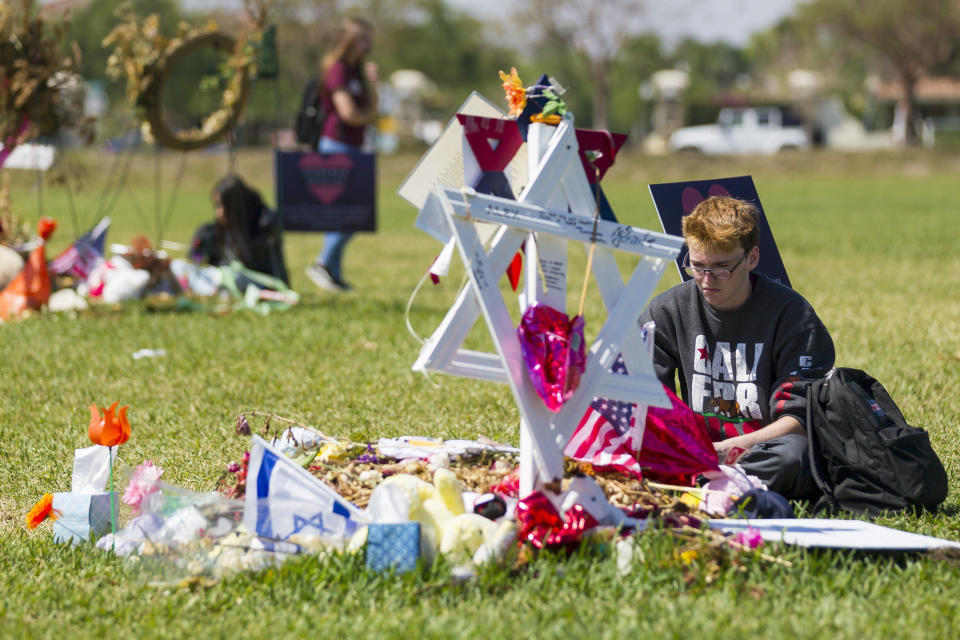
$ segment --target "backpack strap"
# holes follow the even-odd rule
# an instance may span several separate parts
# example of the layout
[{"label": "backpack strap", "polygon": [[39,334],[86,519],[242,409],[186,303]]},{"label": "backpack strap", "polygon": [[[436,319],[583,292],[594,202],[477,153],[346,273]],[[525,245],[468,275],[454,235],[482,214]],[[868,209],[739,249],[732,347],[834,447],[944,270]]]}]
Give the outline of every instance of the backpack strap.
[{"label": "backpack strap", "polygon": [[316,151],[319,143],[319,139],[323,136],[323,132],[326,120],[330,115],[324,108],[324,103],[327,95],[326,80],[324,75],[317,75],[318,86],[317,96],[314,105],[315,113],[314,117],[318,124],[318,136],[316,140],[312,141],[312,147],[311,151]]},{"label": "backpack strap", "polygon": [[807,408],[806,432],[808,444],[808,457],[811,475],[816,485],[824,496],[817,504],[828,504],[835,513],[839,508],[839,504],[834,495],[832,485],[824,478],[822,466],[822,457],[819,444],[817,430],[818,418],[817,411],[827,399],[829,395],[829,378],[823,378],[812,382],[806,398]]}]

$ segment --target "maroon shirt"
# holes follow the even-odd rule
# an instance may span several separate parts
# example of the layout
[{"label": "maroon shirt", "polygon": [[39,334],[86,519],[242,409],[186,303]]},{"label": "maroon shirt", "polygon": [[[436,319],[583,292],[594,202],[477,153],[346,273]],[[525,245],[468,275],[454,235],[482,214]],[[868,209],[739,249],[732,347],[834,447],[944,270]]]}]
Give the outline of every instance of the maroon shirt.
[{"label": "maroon shirt", "polygon": [[332,99],[333,93],[339,90],[345,90],[352,98],[360,110],[368,107],[370,103],[370,97],[359,67],[351,67],[341,60],[337,60],[327,72],[325,80],[325,86],[324,107],[327,114],[323,128],[322,135],[360,149],[364,142],[365,126],[353,126],[343,123],[336,111]]}]

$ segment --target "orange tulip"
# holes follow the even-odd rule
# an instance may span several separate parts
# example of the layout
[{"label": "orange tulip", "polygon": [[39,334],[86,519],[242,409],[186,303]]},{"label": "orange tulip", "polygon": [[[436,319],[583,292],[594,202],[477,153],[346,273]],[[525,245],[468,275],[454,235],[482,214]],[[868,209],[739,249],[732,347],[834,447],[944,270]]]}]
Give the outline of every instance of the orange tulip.
[{"label": "orange tulip", "polygon": [[[130,437],[131,429],[126,416],[128,406],[123,406],[119,412],[119,417],[115,413],[118,402],[114,402],[109,408],[98,409],[96,405],[90,405],[91,419],[88,428],[88,433],[91,441],[95,444],[110,447],[125,443]],[[99,415],[101,410],[104,416]]]},{"label": "orange tulip", "polygon": [[50,493],[45,493],[39,502],[35,504],[26,516],[27,525],[29,529],[35,529],[48,515],[55,519],[60,515],[52,507],[53,495]]}]

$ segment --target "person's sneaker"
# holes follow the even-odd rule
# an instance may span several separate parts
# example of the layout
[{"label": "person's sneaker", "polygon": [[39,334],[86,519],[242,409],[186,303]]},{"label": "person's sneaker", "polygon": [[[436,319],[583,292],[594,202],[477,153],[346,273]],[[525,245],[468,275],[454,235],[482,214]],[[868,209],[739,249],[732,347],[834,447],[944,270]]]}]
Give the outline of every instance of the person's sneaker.
[{"label": "person's sneaker", "polygon": [[350,291],[354,287],[348,283],[341,278],[332,278],[336,285],[338,285],[344,291]]},{"label": "person's sneaker", "polygon": [[333,292],[342,292],[348,289],[336,281],[331,275],[325,266],[318,264],[312,264],[307,267],[305,272],[309,279],[317,286],[322,289]]}]

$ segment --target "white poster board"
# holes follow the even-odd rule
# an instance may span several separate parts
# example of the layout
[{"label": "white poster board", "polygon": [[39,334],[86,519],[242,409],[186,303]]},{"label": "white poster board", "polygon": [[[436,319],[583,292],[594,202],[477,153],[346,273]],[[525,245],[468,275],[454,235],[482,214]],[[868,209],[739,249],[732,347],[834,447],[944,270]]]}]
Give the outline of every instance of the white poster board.
[{"label": "white poster board", "polygon": [[894,529],[861,520],[809,519],[716,519],[707,521],[710,528],[733,534],[744,532],[749,528],[759,531],[764,541],[770,543],[782,543],[813,548],[830,548],[880,551],[884,550],[913,551],[942,548],[960,548],[959,542]]}]

